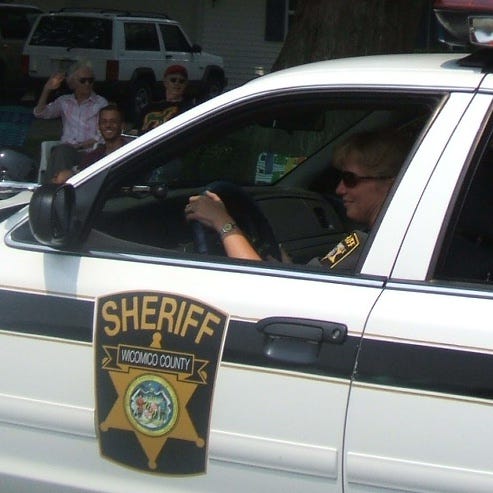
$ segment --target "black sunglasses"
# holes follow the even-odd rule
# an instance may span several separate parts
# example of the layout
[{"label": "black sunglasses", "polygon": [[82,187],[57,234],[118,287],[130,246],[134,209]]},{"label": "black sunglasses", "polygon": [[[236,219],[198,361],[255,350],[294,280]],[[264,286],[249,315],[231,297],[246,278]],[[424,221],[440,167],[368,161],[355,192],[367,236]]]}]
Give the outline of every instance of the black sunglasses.
[{"label": "black sunglasses", "polygon": [[91,84],[94,83],[94,77],[82,77],[78,79],[79,83],[83,84],[87,83]]},{"label": "black sunglasses", "polygon": [[374,180],[384,180],[389,179],[394,177],[386,176],[360,176],[352,172],[348,171],[341,171],[340,174],[340,179],[344,184],[348,188],[352,188],[356,187],[359,183],[363,181]]},{"label": "black sunglasses", "polygon": [[170,82],[174,83],[185,84],[186,80],[187,79],[176,77],[171,77],[169,78]]}]

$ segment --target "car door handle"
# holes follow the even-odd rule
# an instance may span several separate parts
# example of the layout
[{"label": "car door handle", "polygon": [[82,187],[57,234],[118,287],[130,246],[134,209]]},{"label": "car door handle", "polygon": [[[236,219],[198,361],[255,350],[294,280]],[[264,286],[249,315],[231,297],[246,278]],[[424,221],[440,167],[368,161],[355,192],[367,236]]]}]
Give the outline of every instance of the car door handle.
[{"label": "car door handle", "polygon": [[271,317],[260,320],[257,324],[258,331],[264,334],[264,354],[269,358],[303,364],[312,364],[317,361],[320,350],[322,344],[326,343],[339,345],[344,343],[347,337],[347,326],[340,323],[288,317]]}]

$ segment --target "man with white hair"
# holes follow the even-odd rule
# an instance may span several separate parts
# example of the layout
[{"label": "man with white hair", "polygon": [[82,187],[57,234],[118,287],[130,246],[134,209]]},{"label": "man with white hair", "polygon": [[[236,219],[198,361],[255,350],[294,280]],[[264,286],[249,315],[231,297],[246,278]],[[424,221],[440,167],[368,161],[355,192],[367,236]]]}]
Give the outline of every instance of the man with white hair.
[{"label": "man with white hair", "polygon": [[[60,171],[79,165],[85,153],[91,150],[102,141],[98,126],[98,118],[99,110],[108,104],[107,100],[93,91],[94,73],[91,63],[86,60],[78,62],[71,66],[67,74],[58,72],[52,75],[47,81],[44,86],[37,104],[33,111],[36,118],[49,119],[62,117],[62,133],[61,140],[62,144],[54,147],[48,161],[48,165],[43,181],[48,182]],[[49,95],[54,91],[59,89],[64,80],[73,92],[60,96],[48,104]]]}]

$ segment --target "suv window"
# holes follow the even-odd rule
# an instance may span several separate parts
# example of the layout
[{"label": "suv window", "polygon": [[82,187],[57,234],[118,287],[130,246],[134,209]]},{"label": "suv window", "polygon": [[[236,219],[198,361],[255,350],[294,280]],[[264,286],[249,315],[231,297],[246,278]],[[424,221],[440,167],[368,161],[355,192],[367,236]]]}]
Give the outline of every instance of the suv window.
[{"label": "suv window", "polygon": [[68,17],[58,16],[46,16],[41,18],[38,26],[31,38],[30,44],[36,46],[46,46],[65,47],[70,48],[75,47],[80,48],[103,49],[107,50],[112,48],[112,21],[108,19],[94,17],[72,16]]},{"label": "suv window", "polygon": [[160,51],[159,41],[155,25],[151,23],[126,22],[124,26],[125,38],[125,50],[142,51]]},{"label": "suv window", "polygon": [[165,48],[168,51],[187,52],[191,51],[191,47],[180,28],[176,25],[160,24],[160,28],[163,40],[164,40]]},{"label": "suv window", "polygon": [[17,39],[21,40],[27,38],[31,27],[33,23],[40,11],[36,9],[24,8],[2,7],[0,10],[0,34],[5,39]]}]

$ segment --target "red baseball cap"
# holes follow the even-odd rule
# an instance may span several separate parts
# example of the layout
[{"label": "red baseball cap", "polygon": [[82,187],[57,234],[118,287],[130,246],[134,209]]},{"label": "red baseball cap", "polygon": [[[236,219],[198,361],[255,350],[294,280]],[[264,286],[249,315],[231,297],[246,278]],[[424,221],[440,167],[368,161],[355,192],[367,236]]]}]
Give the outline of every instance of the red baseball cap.
[{"label": "red baseball cap", "polygon": [[183,76],[184,78],[188,79],[188,73],[186,69],[186,68],[181,65],[175,64],[176,65],[171,65],[167,67],[164,73],[164,77],[165,77],[172,74],[179,74]]}]

